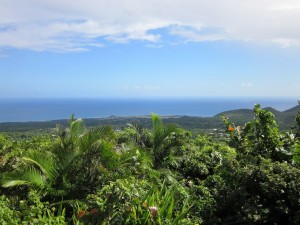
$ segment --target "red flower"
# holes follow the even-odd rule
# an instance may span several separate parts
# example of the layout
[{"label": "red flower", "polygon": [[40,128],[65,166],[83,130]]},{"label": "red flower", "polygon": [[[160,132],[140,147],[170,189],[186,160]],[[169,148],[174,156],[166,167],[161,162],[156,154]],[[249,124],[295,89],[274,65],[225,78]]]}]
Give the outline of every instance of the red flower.
[{"label": "red flower", "polygon": [[77,218],[80,219],[88,212],[85,210],[80,210],[82,211],[78,211],[77,214]]},{"label": "red flower", "polygon": [[230,125],[228,128],[229,133],[230,132],[232,132],[236,129]]}]

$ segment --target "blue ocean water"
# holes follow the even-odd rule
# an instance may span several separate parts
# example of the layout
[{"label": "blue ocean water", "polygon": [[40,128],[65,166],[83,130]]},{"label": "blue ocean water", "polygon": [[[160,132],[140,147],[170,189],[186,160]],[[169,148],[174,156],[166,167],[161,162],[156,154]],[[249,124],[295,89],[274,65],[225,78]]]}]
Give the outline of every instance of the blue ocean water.
[{"label": "blue ocean water", "polygon": [[105,99],[100,99],[0,99],[0,122],[13,122],[36,121],[43,121],[61,119],[67,119],[74,113],[77,118],[93,118],[113,116],[132,116],[149,115],[153,112],[162,115],[183,115],[207,117],[215,115],[226,110],[241,109],[253,109],[254,104],[260,103],[262,107],[272,107],[280,111],[286,110],[297,105],[298,103],[296,98],[274,98],[270,99],[258,98],[190,98],[138,99]]}]

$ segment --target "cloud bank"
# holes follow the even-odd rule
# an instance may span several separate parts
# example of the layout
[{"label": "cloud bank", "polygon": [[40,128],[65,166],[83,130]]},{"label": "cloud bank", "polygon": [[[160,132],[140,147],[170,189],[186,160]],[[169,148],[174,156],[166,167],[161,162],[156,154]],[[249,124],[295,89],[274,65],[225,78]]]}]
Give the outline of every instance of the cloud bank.
[{"label": "cloud bank", "polygon": [[184,42],[220,41],[224,40],[250,42],[278,45],[282,47],[300,46],[300,0],[254,0],[250,1],[230,0],[219,1],[215,0],[208,1],[204,0],[149,0],[145,1],[139,0],[66,0],[62,1],[54,0],[0,0],[0,49],[10,48],[27,49],[38,51],[56,51],[60,52],[73,51],[83,51],[88,49],[92,46],[100,47],[110,43],[125,43],[136,40],[151,43],[159,43],[168,42],[168,38],[164,38],[165,34],[178,37]]}]

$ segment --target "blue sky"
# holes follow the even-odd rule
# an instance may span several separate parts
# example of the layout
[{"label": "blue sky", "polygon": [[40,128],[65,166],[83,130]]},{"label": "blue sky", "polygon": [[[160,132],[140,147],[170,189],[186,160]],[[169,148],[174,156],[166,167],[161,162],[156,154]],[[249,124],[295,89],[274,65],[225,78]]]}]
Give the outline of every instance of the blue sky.
[{"label": "blue sky", "polygon": [[150,0],[145,1],[137,0],[81,0],[75,1],[39,0],[0,0],[0,98],[30,98],[34,97],[43,98],[112,97],[116,98],[137,97],[198,97],[215,96],[230,97],[234,96],[267,97],[300,97],[300,1],[266,0],[255,0],[247,2],[238,0],[211,1],[197,0],[180,0],[166,1]]}]

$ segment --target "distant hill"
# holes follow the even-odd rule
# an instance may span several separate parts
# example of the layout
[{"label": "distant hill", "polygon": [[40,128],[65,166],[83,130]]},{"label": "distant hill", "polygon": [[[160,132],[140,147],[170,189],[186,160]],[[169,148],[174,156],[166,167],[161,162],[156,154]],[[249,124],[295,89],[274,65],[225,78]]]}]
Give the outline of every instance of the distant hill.
[{"label": "distant hill", "polygon": [[[233,110],[222,112],[212,117],[181,116],[164,116],[162,117],[165,122],[178,124],[181,127],[190,130],[194,131],[198,131],[210,129],[224,129],[224,124],[221,118],[222,115],[229,117],[232,122],[237,125],[244,125],[248,121],[252,120],[254,116],[253,110],[247,109],[239,109],[237,110]],[[143,127],[150,128],[152,125],[151,120],[151,116],[122,117],[111,116],[112,117],[98,118],[90,118],[84,119],[86,126],[91,127],[101,125],[111,125],[117,129],[124,127],[129,123],[134,123],[142,125]],[[52,120],[54,121],[34,122],[14,122],[0,123],[0,132],[31,131],[29,130],[48,129],[55,128],[57,124],[68,126],[68,120]],[[295,125],[295,117],[298,111],[298,106],[294,106],[296,107],[281,112],[277,110],[270,107],[265,108],[273,113],[281,129],[289,129]]]},{"label": "distant hill", "polygon": [[[282,112],[275,109],[271,107],[263,108],[273,113],[278,124],[279,124],[281,130],[282,129],[289,129],[295,125],[295,118],[298,112],[298,106],[296,106],[292,108]],[[236,124],[241,125],[250,120],[253,119],[254,115],[253,110],[247,109],[240,109],[236,110],[226,111],[213,116],[218,118],[222,115],[224,115],[230,118],[230,121],[234,122]]]}]

